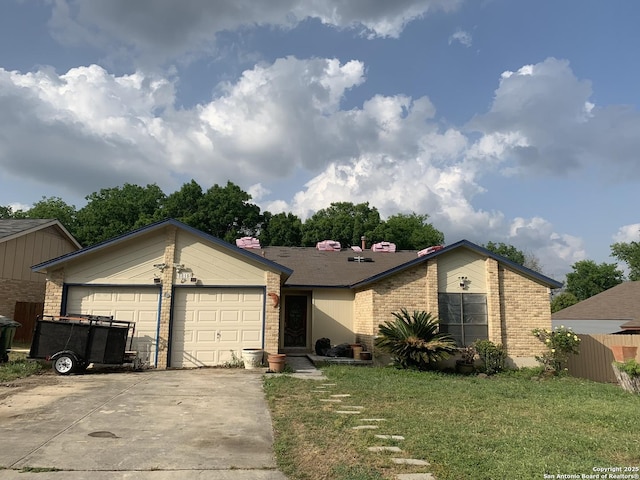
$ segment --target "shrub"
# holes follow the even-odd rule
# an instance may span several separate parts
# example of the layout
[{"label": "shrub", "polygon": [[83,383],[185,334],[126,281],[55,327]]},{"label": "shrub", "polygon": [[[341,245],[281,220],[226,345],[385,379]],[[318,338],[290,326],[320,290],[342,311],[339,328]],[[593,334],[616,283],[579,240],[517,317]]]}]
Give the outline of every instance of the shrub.
[{"label": "shrub", "polygon": [[488,340],[479,340],[474,343],[474,347],[478,354],[483,364],[484,372],[488,375],[490,375],[501,372],[505,370],[506,352],[501,344],[495,344]]},{"label": "shrub", "polygon": [[548,350],[543,355],[535,357],[548,372],[558,374],[564,371],[570,354],[579,354],[579,350],[580,338],[569,329],[561,326],[552,330],[544,329],[534,329],[531,333],[544,343]]},{"label": "shrub", "polygon": [[404,308],[399,312],[393,312],[394,319],[379,325],[379,336],[375,342],[377,347],[391,354],[395,363],[403,368],[414,368],[420,370],[426,370],[432,367],[434,363],[447,357],[458,350],[454,340],[447,334],[438,333],[439,320],[429,313],[422,311],[415,311],[411,314]]},{"label": "shrub", "polygon": [[619,370],[625,372],[631,377],[640,377],[640,364],[635,359],[631,359],[624,362],[615,362],[615,364]]}]

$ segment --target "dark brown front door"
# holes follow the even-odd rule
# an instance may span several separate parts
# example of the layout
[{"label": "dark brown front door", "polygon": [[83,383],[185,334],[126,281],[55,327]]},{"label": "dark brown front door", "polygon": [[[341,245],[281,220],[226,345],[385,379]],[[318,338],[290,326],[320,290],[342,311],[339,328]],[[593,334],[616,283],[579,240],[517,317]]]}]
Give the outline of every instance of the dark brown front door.
[{"label": "dark brown front door", "polygon": [[307,344],[307,311],[308,297],[305,295],[287,295],[285,298],[284,338],[284,348],[306,348]]}]

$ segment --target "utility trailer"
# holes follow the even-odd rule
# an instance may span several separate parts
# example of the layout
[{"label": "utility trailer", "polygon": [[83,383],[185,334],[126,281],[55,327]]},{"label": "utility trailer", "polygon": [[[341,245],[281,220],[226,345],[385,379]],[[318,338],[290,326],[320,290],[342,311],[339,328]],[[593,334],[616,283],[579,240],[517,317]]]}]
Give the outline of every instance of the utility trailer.
[{"label": "utility trailer", "polygon": [[102,316],[79,314],[69,314],[65,316],[53,316],[43,315],[38,317],[30,350],[29,358],[51,360],[54,371],[58,374],[65,375],[84,372],[91,363],[98,364],[115,365],[132,364],[134,369],[142,368],[142,363],[136,352],[132,350],[132,343],[135,332],[135,323],[131,322],[116,320],[109,316]]}]

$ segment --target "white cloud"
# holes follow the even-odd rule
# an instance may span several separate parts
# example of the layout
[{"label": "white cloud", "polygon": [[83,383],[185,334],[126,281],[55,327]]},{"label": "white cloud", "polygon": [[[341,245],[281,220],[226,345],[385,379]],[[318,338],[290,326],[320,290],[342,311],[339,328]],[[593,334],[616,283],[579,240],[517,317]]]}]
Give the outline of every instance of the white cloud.
[{"label": "white cloud", "polygon": [[640,241],[640,223],[635,223],[637,224],[632,224],[623,226],[612,236],[614,243],[625,243],[636,242]]},{"label": "white cloud", "polygon": [[353,0],[346,2],[339,0],[272,0],[268,2],[256,2],[252,0],[183,0],[179,2],[172,0],[96,0],[89,2],[77,0],[55,0],[49,25],[58,41],[69,44],[89,44],[121,55],[137,57],[142,62],[161,63],[187,53],[212,52],[219,32],[269,25],[289,29],[309,18],[318,19],[328,26],[360,30],[366,37],[398,37],[407,24],[435,10],[453,11],[461,4],[461,0],[407,0],[390,2],[386,0]]},{"label": "white cloud", "polygon": [[455,42],[459,43],[464,46],[468,48],[472,46],[473,42],[472,36],[469,32],[459,29],[450,36],[448,41],[449,45],[453,44]]},{"label": "white cloud", "polygon": [[[470,129],[484,133],[484,137],[498,135],[512,139],[500,156],[504,173],[568,175],[589,168],[595,168],[603,178],[619,175],[612,180],[620,181],[640,178],[640,165],[637,161],[636,153],[640,148],[640,137],[634,134],[640,127],[640,113],[633,109],[623,106],[598,107],[591,100],[592,90],[590,82],[576,78],[567,61],[549,58],[539,64],[524,66],[516,72],[503,72],[490,112],[475,117],[469,124]],[[616,169],[610,168],[610,163],[616,163]]]}]

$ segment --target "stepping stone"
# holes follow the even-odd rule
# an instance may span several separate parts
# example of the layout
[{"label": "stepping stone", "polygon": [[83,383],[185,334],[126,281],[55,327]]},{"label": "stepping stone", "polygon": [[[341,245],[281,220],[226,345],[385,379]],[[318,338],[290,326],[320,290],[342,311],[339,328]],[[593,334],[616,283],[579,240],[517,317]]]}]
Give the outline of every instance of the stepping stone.
[{"label": "stepping stone", "polygon": [[337,399],[320,399],[321,402],[341,403],[342,401],[343,400]]},{"label": "stepping stone", "polygon": [[430,463],[424,460],[415,459],[403,458],[391,458],[392,462],[396,464],[412,465],[421,466],[426,466],[430,465]]},{"label": "stepping stone", "polygon": [[397,480],[436,480],[436,476],[435,478],[431,473],[414,473],[410,474],[398,474],[396,477]]},{"label": "stepping stone", "polygon": [[344,405],[343,408],[356,409],[361,410],[359,409],[363,409],[366,407],[362,406],[346,405]]},{"label": "stepping stone", "polygon": [[362,412],[355,410],[337,410],[339,411],[335,411],[335,413],[342,414],[359,414]]},{"label": "stepping stone", "polygon": [[351,428],[354,430],[364,430],[377,429],[380,427],[376,425],[361,425],[359,426],[355,426]]},{"label": "stepping stone", "polygon": [[334,394],[330,396],[333,398],[344,398],[349,397],[352,395],[348,394]]},{"label": "stepping stone", "polygon": [[364,418],[360,420],[362,421],[369,422],[379,422],[386,421],[386,419],[382,418]]},{"label": "stepping stone", "polygon": [[386,452],[384,451],[393,452],[399,452],[403,451],[398,447],[394,446],[375,446],[373,447],[368,447],[368,450],[372,452]]},{"label": "stepping stone", "polygon": [[325,387],[332,386],[336,386],[336,384],[334,383],[326,383],[324,384],[321,385]]},{"label": "stepping stone", "polygon": [[401,440],[405,440],[405,438],[404,436],[396,435],[375,435],[376,438],[382,439]]}]

